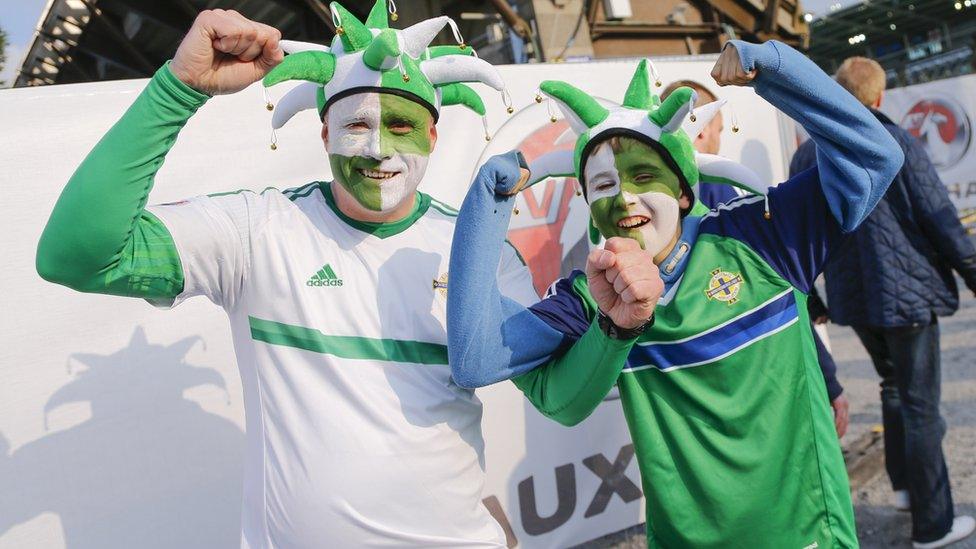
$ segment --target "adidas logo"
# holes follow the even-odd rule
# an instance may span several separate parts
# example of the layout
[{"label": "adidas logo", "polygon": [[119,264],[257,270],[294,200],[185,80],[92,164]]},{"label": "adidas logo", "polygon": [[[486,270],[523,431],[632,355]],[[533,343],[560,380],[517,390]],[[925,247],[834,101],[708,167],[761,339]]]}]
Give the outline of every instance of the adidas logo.
[{"label": "adidas logo", "polygon": [[312,275],[306,283],[309,286],[324,286],[341,287],[343,284],[343,280],[337,277],[337,276],[329,264],[325,264],[319,271]]}]

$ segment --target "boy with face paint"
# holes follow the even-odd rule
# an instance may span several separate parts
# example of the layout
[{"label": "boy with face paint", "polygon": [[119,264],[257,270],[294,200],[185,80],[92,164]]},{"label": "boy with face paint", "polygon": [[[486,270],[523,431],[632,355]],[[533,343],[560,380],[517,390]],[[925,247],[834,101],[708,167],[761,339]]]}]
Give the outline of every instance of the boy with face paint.
[{"label": "boy with face paint", "polygon": [[[399,31],[387,26],[388,2],[377,0],[365,25],[335,2],[331,7],[341,32],[329,47],[280,41],[278,31],[229,11],[212,10],[199,15],[172,61],[159,70],[129,110],[93,150],[66,186],[39,243],[36,268],[44,278],[83,291],[137,297],[168,307],[200,294],[227,310],[243,384],[246,421],[242,546],[251,548],[397,546],[422,547],[504,547],[505,535],[481,503],[484,480],[481,404],[472,391],[453,385],[447,360],[445,318],[449,250],[457,213],[417,189],[436,141],[435,123],[441,106],[463,104],[483,114],[481,98],[461,82],[482,81],[500,90],[502,83],[492,66],[472,56],[469,46],[427,46],[449,20],[442,16]],[[272,124],[277,129],[300,110],[315,109],[323,119],[321,136],[336,179],[286,190],[247,191],[195,198],[173,204],[145,207],[154,177],[183,125],[212,95],[237,91],[263,78],[266,86],[293,79],[303,80],[275,108]],[[528,272],[510,246],[495,268],[510,296],[526,304],[537,300]]]},{"label": "boy with face paint", "polygon": [[[452,251],[452,293],[448,305],[449,354],[456,382],[473,387],[511,378],[542,413],[568,426],[584,420],[616,384],[633,440],[646,500],[649,547],[857,547],[847,476],[810,333],[805,298],[830,252],[876,205],[904,161],[899,147],[874,117],[810,61],[782,43],[750,44],[734,40],[726,46],[712,74],[720,85],[750,85],[762,97],[806,127],[819,149],[818,166],[764,192],[740,165],[695,151],[681,124],[686,117],[707,124],[692,108],[696,96],[690,88],[679,89],[661,103],[650,91],[646,62],[641,62],[621,106],[604,107],[584,92],[564,82],[544,82],[540,88],[558,103],[579,138],[572,156],[556,151],[527,167],[516,152],[492,158],[480,171],[462,206]],[[589,255],[585,269],[555,283],[544,299],[527,309],[502,296],[488,278],[501,250],[514,193],[522,188],[520,168],[531,170],[530,183],[553,175],[575,174],[582,183],[594,226],[609,240]],[[752,193],[710,212],[695,201],[692,188],[699,180],[741,185]]]},{"label": "boy with face paint", "polygon": [[683,197],[678,177],[657,153],[636,139],[624,136],[615,136],[597,146],[587,162],[584,175],[594,225],[605,238],[620,237],[632,238],[653,255],[656,263],[660,263],[662,253],[673,246],[680,233],[674,229],[678,226],[681,208],[687,209],[690,204],[687,196]]}]

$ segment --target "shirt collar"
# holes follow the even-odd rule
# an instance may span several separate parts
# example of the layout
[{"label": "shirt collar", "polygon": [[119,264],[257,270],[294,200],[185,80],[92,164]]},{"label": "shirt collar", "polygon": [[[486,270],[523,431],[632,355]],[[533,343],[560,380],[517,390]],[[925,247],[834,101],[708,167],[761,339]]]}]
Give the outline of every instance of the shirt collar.
[{"label": "shirt collar", "polygon": [[665,292],[669,291],[674,284],[679,280],[687,264],[693,246],[696,241],[699,227],[702,217],[688,214],[683,218],[681,228],[681,235],[671,251],[659,265],[660,275],[665,285]]}]

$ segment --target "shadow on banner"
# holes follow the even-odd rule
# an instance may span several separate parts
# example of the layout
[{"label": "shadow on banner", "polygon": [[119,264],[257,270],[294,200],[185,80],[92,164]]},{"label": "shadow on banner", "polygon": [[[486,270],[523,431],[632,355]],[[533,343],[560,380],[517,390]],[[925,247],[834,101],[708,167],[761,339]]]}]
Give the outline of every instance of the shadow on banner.
[{"label": "shadow on banner", "polygon": [[7,439],[0,433],[0,538],[14,526],[50,512],[58,516],[68,548],[201,548],[234,547],[240,544],[240,522],[243,433],[233,422],[212,414],[183,397],[184,390],[210,384],[226,391],[224,380],[215,370],[185,363],[185,356],[202,338],[194,335],[167,346],[149,343],[142,327],[136,327],[127,346],[109,355],[77,354],[69,356],[69,374],[77,363],[82,369],[51,396],[44,408],[45,423],[66,404],[89,403],[91,418],[67,429],[53,432],[11,451]]}]

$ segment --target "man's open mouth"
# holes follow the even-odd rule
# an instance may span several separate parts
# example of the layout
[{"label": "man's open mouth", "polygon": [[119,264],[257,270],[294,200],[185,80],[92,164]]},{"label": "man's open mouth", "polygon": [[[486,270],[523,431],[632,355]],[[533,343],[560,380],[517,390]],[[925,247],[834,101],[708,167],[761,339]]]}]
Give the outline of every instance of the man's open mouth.
[{"label": "man's open mouth", "polygon": [[367,169],[357,168],[357,172],[361,175],[368,178],[380,180],[392,178],[401,172],[390,172]]},{"label": "man's open mouth", "polygon": [[620,219],[617,223],[618,228],[627,229],[636,229],[641,227],[650,222],[650,218],[642,215],[633,215],[635,216],[630,216]]}]

